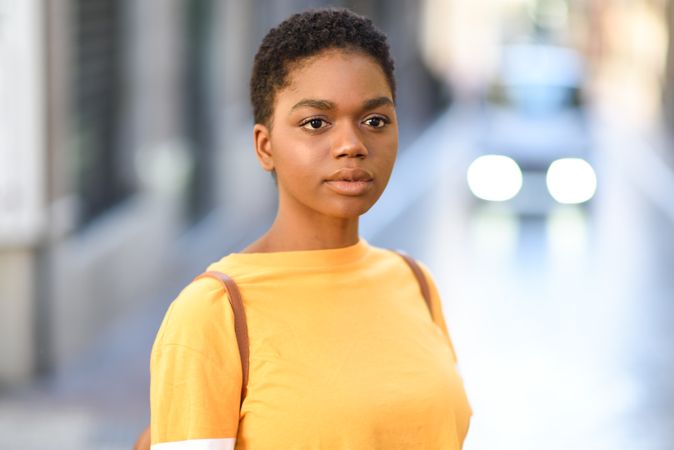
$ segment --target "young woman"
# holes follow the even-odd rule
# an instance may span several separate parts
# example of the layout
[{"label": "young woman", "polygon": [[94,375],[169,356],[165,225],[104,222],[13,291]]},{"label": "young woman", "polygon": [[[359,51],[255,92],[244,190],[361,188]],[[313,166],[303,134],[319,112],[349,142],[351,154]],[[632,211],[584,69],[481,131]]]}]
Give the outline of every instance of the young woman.
[{"label": "young woman", "polygon": [[239,449],[422,450],[460,449],[467,431],[471,412],[456,366],[456,359],[443,317],[436,287],[426,267],[421,267],[430,292],[430,313],[412,269],[397,253],[369,245],[358,233],[359,216],[372,207],[384,190],[395,162],[398,141],[393,66],[386,38],[366,19],[345,10],[314,10],[294,15],[267,33],[256,56],[251,82],[255,152],[261,166],[276,178],[279,198],[277,217],[267,232],[240,252],[229,254],[207,269],[227,274],[238,285],[248,328],[248,369],[244,368],[235,316],[221,281],[203,276],[187,286],[170,306],[156,339],[151,358],[151,427],[153,450]]}]

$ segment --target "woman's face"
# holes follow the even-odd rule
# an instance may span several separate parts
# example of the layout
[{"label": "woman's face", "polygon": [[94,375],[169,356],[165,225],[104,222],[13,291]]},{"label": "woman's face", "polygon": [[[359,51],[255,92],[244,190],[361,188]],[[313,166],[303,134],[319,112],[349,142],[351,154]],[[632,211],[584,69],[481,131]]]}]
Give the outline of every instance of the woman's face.
[{"label": "woman's face", "polygon": [[281,207],[286,212],[342,218],[355,218],[367,211],[381,195],[389,179],[397,153],[398,133],[396,114],[389,85],[381,67],[371,58],[361,53],[338,50],[327,50],[294,66],[288,76],[289,84],[276,94],[271,131],[260,125],[256,125],[256,150],[265,169],[276,171]]}]

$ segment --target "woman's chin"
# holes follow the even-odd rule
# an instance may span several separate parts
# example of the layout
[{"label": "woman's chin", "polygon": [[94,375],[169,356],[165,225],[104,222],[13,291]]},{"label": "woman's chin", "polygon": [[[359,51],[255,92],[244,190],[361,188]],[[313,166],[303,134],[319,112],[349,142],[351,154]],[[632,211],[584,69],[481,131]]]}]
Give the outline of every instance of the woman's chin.
[{"label": "woman's chin", "polygon": [[374,204],[374,202],[354,201],[341,201],[336,204],[329,205],[325,213],[330,216],[343,219],[356,219],[368,211]]}]

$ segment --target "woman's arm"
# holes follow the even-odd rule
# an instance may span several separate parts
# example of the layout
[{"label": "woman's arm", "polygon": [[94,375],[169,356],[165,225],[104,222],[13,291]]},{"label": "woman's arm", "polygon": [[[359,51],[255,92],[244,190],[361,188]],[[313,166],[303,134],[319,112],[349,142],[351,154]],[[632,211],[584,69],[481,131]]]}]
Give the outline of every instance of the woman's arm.
[{"label": "woman's arm", "polygon": [[153,347],[150,366],[151,376],[150,400],[151,406],[151,441],[153,450],[193,450],[204,448],[215,450],[233,449],[238,428],[240,398],[242,377],[232,311],[220,282],[208,279],[203,279],[191,283],[172,304],[163,321]]}]

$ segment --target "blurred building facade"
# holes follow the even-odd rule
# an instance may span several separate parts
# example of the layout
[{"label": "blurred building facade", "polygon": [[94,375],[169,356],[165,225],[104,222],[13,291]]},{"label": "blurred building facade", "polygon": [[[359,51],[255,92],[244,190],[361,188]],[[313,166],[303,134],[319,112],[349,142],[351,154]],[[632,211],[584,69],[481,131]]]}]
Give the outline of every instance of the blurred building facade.
[{"label": "blurred building facade", "polygon": [[182,276],[210,258],[216,258],[262,231],[274,213],[275,189],[270,176],[259,169],[253,155],[248,80],[254,52],[266,31],[291,13],[311,7],[344,6],[368,16],[389,35],[397,66],[401,152],[438,111],[455,97],[477,97],[494,70],[499,44],[539,25],[574,30],[559,41],[583,51],[591,71],[588,90],[608,114],[619,111],[647,127],[662,118],[674,124],[674,51],[674,0],[609,1],[549,0],[390,0],[247,0],[121,0],[0,1],[0,383],[14,384],[73,361],[110,323],[132,312],[169,277]]},{"label": "blurred building facade", "polygon": [[315,6],[345,6],[370,17],[391,37],[400,88],[401,150],[443,103],[443,86],[424,68],[417,45],[420,3],[408,0],[373,0],[330,2],[254,0],[243,2],[232,0],[52,0],[25,0],[18,2],[0,2],[0,384],[16,384],[73,362],[108,325],[135,310],[171,276],[184,276],[175,268],[217,257],[263,229],[274,213],[275,189],[270,176],[259,169],[253,155],[248,80],[253,54],[265,32],[292,12]]}]

